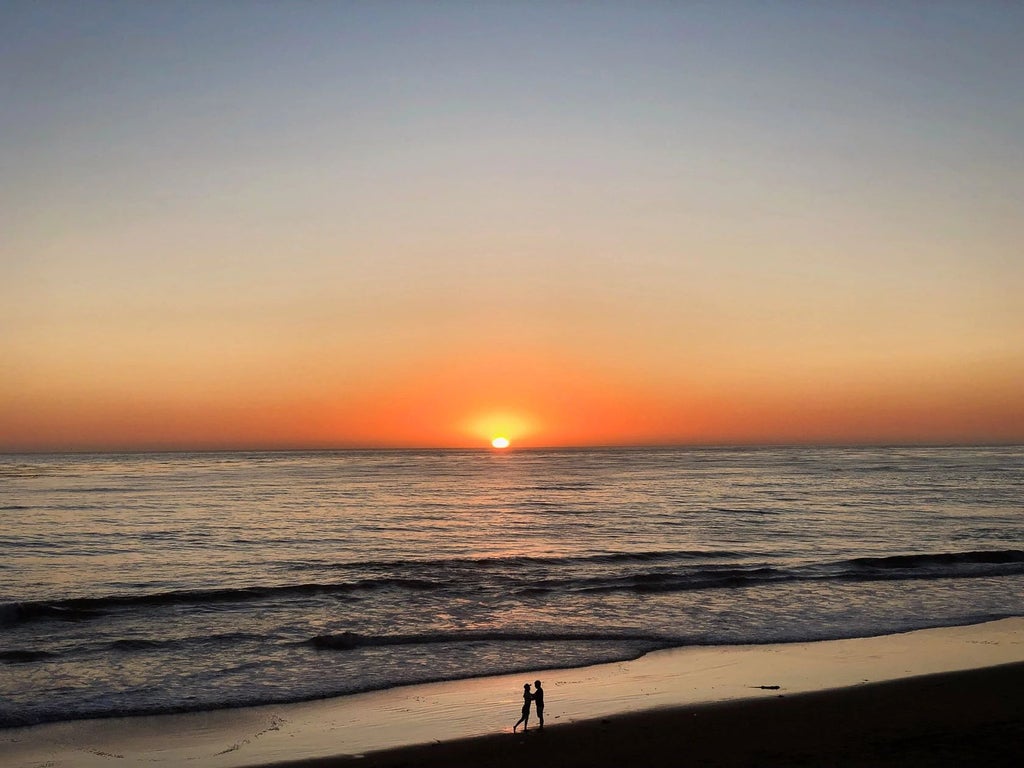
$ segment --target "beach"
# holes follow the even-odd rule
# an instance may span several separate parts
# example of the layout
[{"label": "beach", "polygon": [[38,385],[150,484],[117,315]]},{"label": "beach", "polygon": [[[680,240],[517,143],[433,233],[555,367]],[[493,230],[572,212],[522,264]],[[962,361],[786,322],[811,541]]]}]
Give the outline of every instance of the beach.
[{"label": "beach", "polygon": [[391,750],[360,757],[327,758],[278,763],[274,768],[330,768],[346,766],[397,768],[404,766],[509,766],[532,765],[613,767],[629,765],[658,766],[696,765],[701,766],[1006,766],[1018,764],[1024,738],[1024,663],[797,695],[627,714],[555,727],[511,738],[506,734]]},{"label": "beach", "polygon": [[149,717],[109,718],[15,728],[0,732],[0,762],[9,768],[186,765],[237,768],[241,766],[319,766],[508,765],[526,763],[548,765],[1009,765],[1021,741],[1024,694],[1024,618],[1011,618],[982,624],[822,642],[680,648],[654,652],[632,661],[538,673],[547,691],[546,729],[512,735],[522,683],[535,675],[516,674],[404,687],[313,702]]}]

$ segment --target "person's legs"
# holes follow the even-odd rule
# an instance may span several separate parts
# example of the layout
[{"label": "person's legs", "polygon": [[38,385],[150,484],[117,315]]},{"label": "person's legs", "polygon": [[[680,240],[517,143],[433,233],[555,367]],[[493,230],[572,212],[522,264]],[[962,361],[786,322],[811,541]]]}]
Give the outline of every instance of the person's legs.
[{"label": "person's legs", "polygon": [[538,729],[542,729],[544,725],[543,708],[537,708],[537,717],[539,722]]},{"label": "person's legs", "polygon": [[524,709],[521,717],[515,724],[513,728],[513,732],[515,732],[519,724],[523,724],[525,732],[527,728],[529,716],[529,709]]}]

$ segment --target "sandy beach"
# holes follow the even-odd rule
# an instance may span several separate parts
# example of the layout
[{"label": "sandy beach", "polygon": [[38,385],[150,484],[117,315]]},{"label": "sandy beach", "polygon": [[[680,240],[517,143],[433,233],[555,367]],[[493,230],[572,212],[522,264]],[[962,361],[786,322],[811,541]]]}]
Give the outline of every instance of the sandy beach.
[{"label": "sandy beach", "polygon": [[1024,663],[798,695],[633,713],[554,727],[515,736],[505,734],[391,750],[360,757],[329,758],[279,763],[273,768],[339,768],[346,766],[397,768],[404,766],[492,766],[499,768],[527,765],[576,766],[826,766],[1017,766],[1024,737]]},{"label": "sandy beach", "polygon": [[[0,763],[9,768],[162,765],[218,766],[447,765],[513,765],[524,761],[550,765],[854,765],[1007,765],[1020,742],[1024,704],[1024,618],[1014,618],[977,625],[927,630],[879,637],[808,643],[670,649],[622,663],[412,686],[312,702],[186,714],[55,723],[0,731]],[[542,678],[547,692],[546,729],[512,735],[523,681]]]}]

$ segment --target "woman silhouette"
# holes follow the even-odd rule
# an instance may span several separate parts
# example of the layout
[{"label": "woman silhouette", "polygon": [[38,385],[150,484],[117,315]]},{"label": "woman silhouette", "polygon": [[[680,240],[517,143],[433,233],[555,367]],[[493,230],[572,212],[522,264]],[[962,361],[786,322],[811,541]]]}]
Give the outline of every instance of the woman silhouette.
[{"label": "woman silhouette", "polygon": [[530,684],[528,683],[523,685],[523,701],[522,714],[521,718],[517,721],[513,727],[514,734],[519,724],[522,723],[524,727],[524,731],[527,730],[529,716],[532,697],[530,691]]}]

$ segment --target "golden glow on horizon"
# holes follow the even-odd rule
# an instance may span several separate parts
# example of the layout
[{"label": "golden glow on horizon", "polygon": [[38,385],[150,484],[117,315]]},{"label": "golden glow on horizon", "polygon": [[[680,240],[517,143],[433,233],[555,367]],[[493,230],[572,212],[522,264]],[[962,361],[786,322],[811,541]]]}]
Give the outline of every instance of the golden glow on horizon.
[{"label": "golden glow on horizon", "polygon": [[499,449],[504,449],[510,447],[510,442],[507,437],[499,436],[494,438],[491,442],[492,447]]},{"label": "golden glow on horizon", "polygon": [[501,435],[520,448],[609,445],[792,442],[959,442],[1019,440],[1024,423],[1018,384],[1024,368],[1016,367],[986,383],[976,369],[936,379],[925,388],[917,376],[888,376],[882,402],[871,379],[830,381],[831,387],[818,390],[814,381],[774,380],[762,375],[757,387],[728,386],[722,379],[713,387],[695,375],[685,388],[671,388],[668,382],[638,382],[625,371],[603,368],[537,348],[506,349],[499,355],[478,347],[464,347],[427,365],[417,364],[376,377],[363,391],[272,390],[239,401],[233,391],[194,388],[145,397],[105,397],[84,407],[85,395],[76,399],[50,381],[51,392],[19,393],[0,381],[0,446],[35,449],[226,448],[396,447],[479,448]]},{"label": "golden glow on horizon", "polygon": [[[509,411],[496,411],[477,416],[464,422],[460,431],[475,438],[488,440],[495,448],[506,447],[515,439],[521,440],[541,431],[536,420],[520,413]],[[497,440],[505,440],[508,444],[504,446],[496,445]]]}]

